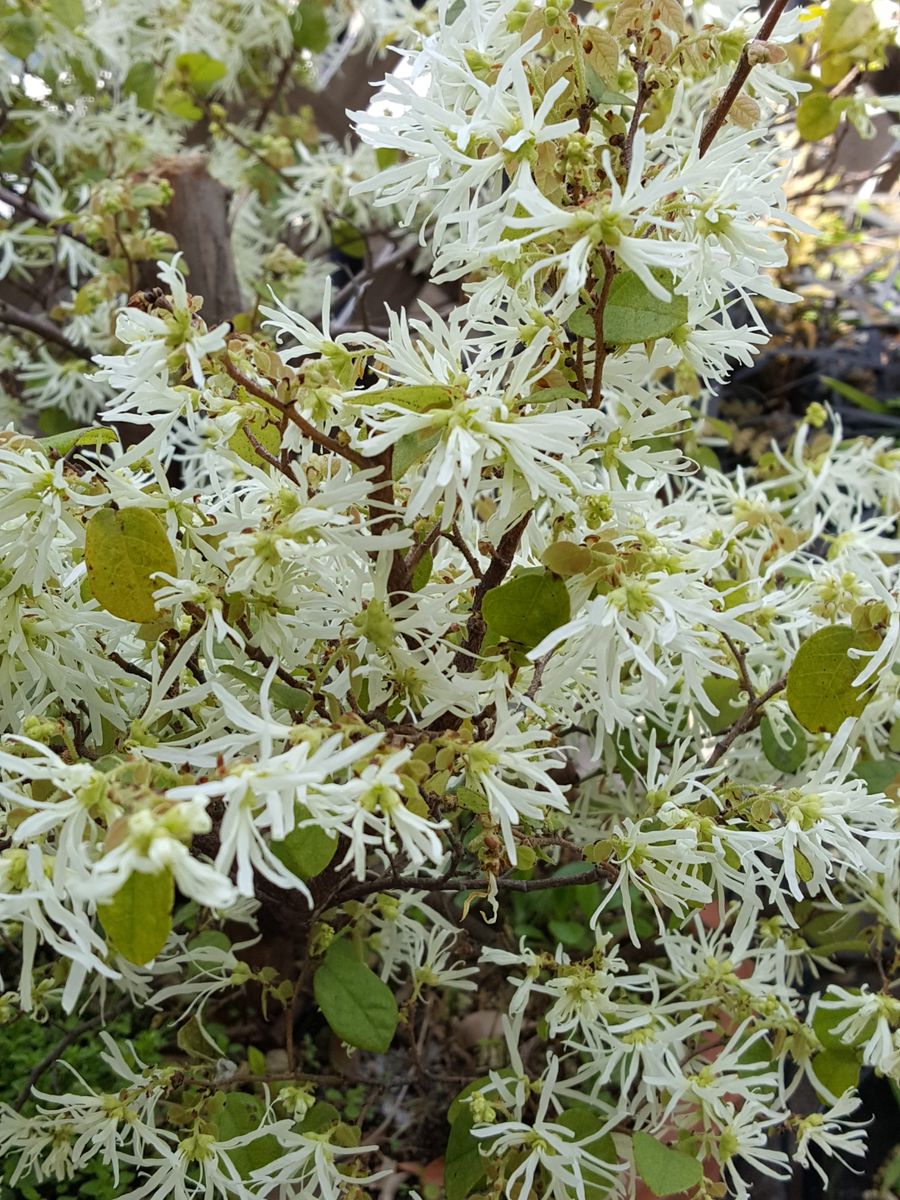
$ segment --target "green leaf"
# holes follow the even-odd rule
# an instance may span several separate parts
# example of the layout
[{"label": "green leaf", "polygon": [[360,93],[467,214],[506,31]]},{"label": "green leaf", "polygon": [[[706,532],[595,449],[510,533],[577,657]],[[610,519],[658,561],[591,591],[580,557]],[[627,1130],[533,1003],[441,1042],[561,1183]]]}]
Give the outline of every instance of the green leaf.
[{"label": "green leaf", "polygon": [[592,947],[594,943],[593,936],[585,925],[573,920],[550,918],[547,924],[548,930],[555,942],[561,942],[567,949],[573,947],[586,950]]},{"label": "green leaf", "polygon": [[854,770],[854,774],[866,783],[867,791],[871,794],[877,794],[886,792],[896,784],[900,773],[900,758],[889,757],[882,760],[871,760],[857,761]]},{"label": "green leaf", "polygon": [[157,70],[153,62],[145,61],[139,61],[132,64],[123,82],[123,89],[125,93],[134,95],[139,108],[149,111],[153,111],[155,99],[157,80]]},{"label": "green leaf", "polygon": [[[258,1130],[263,1123],[264,1107],[259,1097],[248,1093],[233,1091],[224,1094],[224,1100],[216,1121],[218,1139],[223,1141]],[[225,1151],[242,1179],[248,1179],[252,1171],[267,1165],[280,1155],[282,1151],[275,1136],[271,1134],[265,1134],[243,1145]]]},{"label": "green leaf", "polygon": [[392,467],[392,477],[394,481],[399,481],[409,469],[413,465],[428,454],[437,444],[441,438],[441,429],[426,428],[408,434],[402,435],[393,446]]},{"label": "green leaf", "polygon": [[331,1029],[342,1041],[362,1049],[384,1054],[390,1045],[399,1020],[398,1008],[393,994],[384,982],[360,960],[350,942],[342,938],[331,945],[314,977],[314,993],[316,1001]]},{"label": "green leaf", "polygon": [[322,53],[328,46],[330,39],[330,32],[324,6],[316,0],[302,0],[290,18],[295,49],[305,49],[315,54]]},{"label": "green leaf", "polygon": [[265,1076],[267,1073],[267,1066],[266,1055],[255,1046],[247,1046],[247,1065],[252,1075],[259,1076]]},{"label": "green leaf", "polygon": [[46,451],[51,452],[59,457],[63,457],[77,446],[97,446],[118,441],[118,435],[113,429],[101,427],[88,427],[69,431],[38,439],[40,444]]},{"label": "green leaf", "polygon": [[697,1186],[702,1181],[702,1167],[700,1162],[693,1156],[667,1146],[652,1136],[638,1131],[633,1137],[633,1147],[636,1170],[655,1196],[662,1197],[684,1192]]},{"label": "green leaf", "polygon": [[877,32],[878,21],[872,6],[869,0],[829,0],[819,33],[820,52],[825,55],[840,54],[862,49],[866,57],[864,44],[869,36]]},{"label": "green leaf", "polygon": [[802,98],[797,109],[796,126],[798,133],[804,140],[809,142],[821,140],[833,133],[840,121],[843,107],[824,92],[810,92]]},{"label": "green leaf", "polygon": [[413,571],[410,581],[410,590],[414,592],[422,589],[430,580],[433,567],[433,553],[429,548],[420,558]]},{"label": "green leaf", "polygon": [[[521,401],[518,406],[546,404],[564,399],[576,401],[580,405],[585,405],[588,400],[587,395],[578,389],[570,386],[558,386],[556,387],[539,388]],[[593,325],[591,322],[591,332],[589,336],[593,336]]]},{"label": "green leaf", "polygon": [[[824,1050],[846,1051],[854,1048],[834,1032],[835,1028],[857,1011],[853,1006],[841,1007],[827,1007],[817,1004],[811,1021],[812,1029]],[[870,1036],[875,1023],[873,1018],[871,1026],[861,1031],[857,1044],[863,1044]],[[824,999],[835,998],[831,991],[827,990],[824,994]]]},{"label": "green leaf", "polygon": [[[671,334],[688,320],[688,298],[674,293],[676,281],[671,273],[661,269],[653,269],[652,274],[671,294],[670,300],[663,300],[653,294],[633,271],[624,271],[617,274],[610,285],[603,321],[603,340],[608,345],[628,345],[644,342]],[[593,319],[587,307],[581,307],[574,312],[568,323],[570,330],[577,336],[593,339],[595,335]]]},{"label": "green leaf", "polygon": [[858,659],[849,657],[849,649],[871,648],[866,638],[854,632],[849,626],[833,625],[819,630],[802,643],[787,674],[787,700],[792,713],[804,728],[811,732],[835,732],[846,718],[859,716],[871,697],[871,688],[853,687],[853,681],[865,665]]},{"label": "green leaf", "polygon": [[45,6],[47,11],[53,15],[63,25],[70,30],[77,31],[82,27],[85,19],[85,12],[81,0],[46,0]]},{"label": "green leaf", "polygon": [[340,1113],[333,1105],[327,1102],[317,1102],[309,1110],[299,1124],[298,1128],[300,1132],[322,1133],[331,1126],[340,1121]]},{"label": "green leaf", "polygon": [[570,619],[571,607],[569,596],[564,582],[550,570],[538,569],[520,575],[488,591],[483,599],[482,614],[489,631],[497,638],[509,640],[528,650],[539,644],[547,635]]},{"label": "green leaf", "polygon": [[176,68],[185,73],[195,94],[206,97],[213,88],[227,73],[226,64],[201,51],[202,52],[186,52],[178,55],[175,61]]},{"label": "green leaf", "polygon": [[30,18],[20,13],[12,13],[0,19],[0,44],[13,58],[23,60],[27,59],[37,46],[40,32],[36,22]]},{"label": "green leaf", "polygon": [[813,1056],[810,1063],[811,1072],[815,1081],[824,1086],[825,1093],[821,1093],[826,1100],[831,1099],[826,1093],[838,1100],[846,1090],[857,1086],[861,1067],[861,1058],[858,1052],[847,1046],[836,1048],[829,1048]]},{"label": "green leaf", "polygon": [[845,382],[826,375],[821,375],[820,379],[834,391],[858,407],[866,411],[881,414],[887,413],[898,404],[898,400],[879,401],[857,388]]},{"label": "green leaf", "polygon": [[[290,712],[305,716],[312,705],[312,696],[303,689],[273,679],[269,687],[269,697],[278,706]],[[231,663],[219,662],[218,666],[220,671],[240,680],[255,691],[259,692],[263,682],[261,678]]]},{"label": "green leaf", "polygon": [[721,676],[709,676],[703,682],[703,689],[710,701],[715,707],[715,713],[698,710],[698,716],[712,734],[718,734],[726,731],[731,727],[746,707],[747,699],[742,693],[740,680]]},{"label": "green leaf", "polygon": [[130,507],[121,509],[103,508],[95,512],[86,524],[85,557],[88,579],[93,596],[105,610],[122,619],[138,622],[151,622],[159,615],[152,594],[162,583],[152,577],[160,571],[173,576],[177,573],[177,561],[164,526],[153,512],[146,508]]},{"label": "green leaf", "polygon": [[208,948],[221,952],[228,952],[231,948],[231,940],[223,931],[214,929],[205,931],[192,938],[187,947],[190,957],[186,970],[187,977],[195,976],[205,971],[217,968],[221,961],[221,954],[204,955],[204,951]]},{"label": "green leaf", "polygon": [[195,1013],[190,1016],[188,1020],[179,1025],[176,1035],[176,1045],[183,1053],[193,1060],[204,1062],[215,1062],[222,1056],[222,1048],[209,1033]]},{"label": "green leaf", "polygon": [[787,718],[785,727],[778,736],[769,716],[763,716],[760,727],[762,749],[767,760],[776,770],[792,774],[798,771],[805,761],[807,753],[807,739],[802,727],[791,718]]},{"label": "green leaf", "polygon": [[595,111],[614,106],[633,107],[635,102],[633,98],[606,85],[601,75],[590,65],[585,66],[585,79],[588,93],[595,105]]},{"label": "green leaf", "polygon": [[[579,1104],[563,1110],[553,1122],[573,1131],[575,1139],[581,1141],[594,1134],[598,1135],[584,1144],[586,1151],[610,1164],[617,1164],[619,1160],[611,1133],[599,1134],[603,1121],[599,1114],[588,1105]],[[594,1169],[584,1166],[583,1171],[586,1200],[599,1200],[608,1193],[611,1187],[611,1179],[604,1176]]]},{"label": "green leaf", "polygon": [[359,228],[351,222],[344,220],[337,220],[331,230],[333,248],[338,252],[356,260],[364,260],[366,253],[366,241]]},{"label": "green leaf", "polygon": [[164,946],[172,927],[172,912],[174,900],[174,882],[172,873],[168,868],[154,875],[135,871],[107,904],[98,905],[98,916],[108,941],[123,958],[137,965],[144,965],[154,959]]},{"label": "green leaf", "polygon": [[470,1107],[466,1105],[461,1107],[451,1127],[444,1159],[444,1188],[446,1200],[465,1200],[479,1187],[486,1177],[484,1160],[480,1152],[478,1140],[471,1133],[474,1122]]},{"label": "green leaf", "polygon": [[167,80],[159,90],[158,102],[161,108],[172,115],[184,120],[197,121],[203,117],[203,111],[194,101],[185,89],[172,80]]},{"label": "green leaf", "polygon": [[[271,842],[271,849],[278,859],[301,880],[312,879],[325,870],[332,860],[337,849],[338,838],[317,826],[307,826],[300,828],[296,828],[283,839]],[[297,821],[309,819],[310,814],[304,807],[297,806]]]}]

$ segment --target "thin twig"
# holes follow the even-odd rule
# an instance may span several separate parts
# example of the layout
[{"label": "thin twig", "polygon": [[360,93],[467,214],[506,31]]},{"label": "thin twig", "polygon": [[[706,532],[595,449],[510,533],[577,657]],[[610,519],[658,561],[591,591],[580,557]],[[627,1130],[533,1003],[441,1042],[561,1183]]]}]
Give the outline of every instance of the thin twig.
[{"label": "thin twig", "polygon": [[464,540],[456,522],[454,521],[449,530],[443,530],[443,535],[462,555],[476,579],[480,579],[483,573],[479,564]]},{"label": "thin twig", "polygon": [[786,677],[783,677],[763,693],[750,701],[744,711],[717,744],[705,765],[705,769],[709,769],[716,765],[737,738],[744,733],[755,727],[758,722],[760,709],[771,699],[786,687]]},{"label": "thin twig", "polygon": [[722,635],[738,667],[742,686],[751,702],[756,699],[756,691],[748,671],[746,663],[746,652],[739,648],[727,633],[723,631]]},{"label": "thin twig", "polygon": [[613,255],[609,249],[605,247],[600,250],[604,268],[604,276],[599,297],[592,314],[595,334],[595,360],[592,384],[590,406],[596,410],[600,407],[602,400],[602,380],[607,352],[603,333],[604,317],[613,278],[616,272],[616,268]]},{"label": "thin twig", "polygon": [[361,469],[366,469],[376,465],[350,448],[344,446],[324,432],[318,430],[296,412],[292,404],[285,404],[238,369],[226,350],[222,357],[226,371],[232,379],[250,393],[283,414],[311,440],[321,447],[346,459]]},{"label": "thin twig", "polygon": [[56,345],[87,362],[93,362],[93,352],[84,347],[69,340],[59,327],[43,316],[29,313],[12,305],[5,301],[0,300],[0,323],[21,328],[33,333],[45,340]]},{"label": "thin twig", "polygon": [[412,577],[418,565],[440,535],[441,531],[440,524],[440,519],[438,519],[421,542],[414,545],[404,563],[404,568],[408,583]]},{"label": "thin twig", "polygon": [[261,131],[268,117],[278,100],[299,53],[298,47],[294,47],[283,61],[278,75],[271,91],[267,97],[253,125],[255,133]]},{"label": "thin twig", "polygon": [[556,647],[555,646],[535,663],[532,678],[526,693],[526,698],[533,700],[537,693],[541,684],[544,671],[550,659],[555,651]]},{"label": "thin twig", "polygon": [[244,422],[241,427],[250,444],[258,456],[295,484],[297,481],[289,467],[282,463],[281,458],[275,458],[260,442],[253,433],[248,423]]},{"label": "thin twig", "polygon": [[645,77],[649,64],[645,61],[637,61],[635,65],[638,87],[635,106],[622,150],[622,165],[627,179],[632,160],[634,143],[644,106],[653,89],[646,82]]},{"label": "thin twig", "polygon": [[135,664],[131,663],[118,653],[114,651],[106,651],[107,657],[124,671],[129,674],[137,677],[148,683],[152,683],[152,679],[151,675]]},{"label": "thin twig", "polygon": [[[450,878],[440,877],[433,879],[411,875],[401,875],[392,873],[373,880],[368,880],[340,894],[337,903],[343,903],[352,899],[359,899],[378,892],[401,890],[437,892],[459,892],[483,890],[487,887],[487,879],[483,876],[469,876]],[[614,881],[618,876],[617,868],[610,863],[599,863],[576,875],[553,876],[535,879],[519,879],[507,876],[499,876],[496,880],[498,890],[525,893],[556,889],[569,886],[581,886],[603,880]]]},{"label": "thin twig", "polygon": [[454,658],[454,667],[461,670],[466,659],[474,660],[483,640],[485,629],[485,624],[481,611],[484,598],[488,591],[500,584],[511,566],[521,538],[532,514],[531,509],[502,535],[489,565],[477,584],[474,594],[464,642]]},{"label": "thin twig", "polygon": [[52,228],[54,232],[58,233],[91,248],[91,244],[81,235],[74,232],[69,224],[59,221],[25,196],[11,188],[0,185],[0,201],[14,208],[24,216]]},{"label": "thin twig", "polygon": [[749,47],[756,42],[764,41],[771,35],[778,20],[787,6],[788,0],[773,0],[773,1],[755,38],[744,46],[736,68],[726,88],[702,130],[699,143],[699,155],[703,157],[723,124],[731,108],[744,86],[752,68],[749,55]]}]

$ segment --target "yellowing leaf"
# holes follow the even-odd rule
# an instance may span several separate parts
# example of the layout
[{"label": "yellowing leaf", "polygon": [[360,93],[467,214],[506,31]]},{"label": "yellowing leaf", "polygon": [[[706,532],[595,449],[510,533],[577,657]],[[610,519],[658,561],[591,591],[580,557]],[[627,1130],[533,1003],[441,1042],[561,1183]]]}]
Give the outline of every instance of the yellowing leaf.
[{"label": "yellowing leaf", "polygon": [[137,965],[144,965],[154,959],[164,946],[172,927],[172,911],[174,899],[174,880],[170,870],[165,869],[157,874],[134,872],[107,904],[98,906],[98,916],[110,944],[127,960]]},{"label": "yellowing leaf", "polygon": [[157,516],[149,509],[133,507],[119,509],[103,508],[93,514],[86,525],[85,558],[88,579],[93,596],[105,610],[123,619],[138,622],[151,622],[159,616],[152,594],[162,583],[152,577],[159,571],[173,576],[177,571],[177,561],[164,526]]},{"label": "yellowing leaf", "polygon": [[583,45],[585,57],[588,64],[605,84],[612,86],[617,82],[620,50],[618,41],[610,34],[595,27],[587,27],[584,32]]},{"label": "yellowing leaf", "polygon": [[69,431],[38,439],[39,443],[44,450],[62,458],[77,446],[95,446],[111,443],[118,440],[116,432],[112,428],[96,427],[89,427]]},{"label": "yellowing leaf", "polygon": [[841,54],[865,49],[864,43],[869,36],[877,32],[878,21],[870,0],[831,0],[826,9],[819,36],[821,54],[827,55]]},{"label": "yellowing leaf", "polygon": [[837,127],[840,121],[842,110],[841,106],[824,92],[812,92],[803,97],[798,107],[796,119],[796,125],[799,135],[806,141],[816,141],[828,137]]},{"label": "yellowing leaf", "polygon": [[427,412],[433,409],[446,407],[451,403],[453,391],[450,387],[439,385],[411,385],[407,386],[394,386],[376,391],[370,391],[351,395],[348,399],[352,402],[369,406],[388,404],[394,405],[419,413]]},{"label": "yellowing leaf", "polygon": [[560,541],[551,544],[543,553],[542,558],[545,566],[551,571],[564,578],[585,573],[591,569],[593,558],[589,548],[574,542]]},{"label": "yellowing leaf", "polygon": [[833,625],[819,630],[802,643],[787,674],[787,700],[793,715],[810,732],[835,732],[846,718],[859,716],[871,697],[871,689],[854,687],[853,681],[863,668],[863,661],[849,656],[850,649],[871,648],[865,636],[857,634],[849,626]]},{"label": "yellowing leaf", "polygon": [[281,447],[281,436],[277,423],[264,410],[258,410],[249,420],[243,421],[228,441],[228,445],[240,458],[256,467],[267,465],[266,459],[261,455],[248,436],[247,430],[261,447],[272,457],[277,458]]}]

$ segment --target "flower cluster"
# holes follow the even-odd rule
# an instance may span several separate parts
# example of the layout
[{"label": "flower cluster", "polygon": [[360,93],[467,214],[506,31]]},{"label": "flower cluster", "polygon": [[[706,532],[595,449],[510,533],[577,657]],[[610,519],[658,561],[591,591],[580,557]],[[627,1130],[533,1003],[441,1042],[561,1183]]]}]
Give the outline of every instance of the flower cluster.
[{"label": "flower cluster", "polygon": [[[366,1197],[391,1170],[410,1088],[449,1116],[448,1198],[633,1196],[636,1177],[702,1198],[749,1195],[749,1171],[780,1177],[866,1153],[857,1088],[863,1069],[900,1081],[900,1008],[890,947],[899,939],[900,453],[888,437],[846,439],[838,416],[818,406],[752,468],[722,469],[703,401],[767,340],[761,309],[789,298],[774,275],[803,224],[786,209],[784,152],[772,122],[811,86],[790,56],[810,22],[777,2],[762,21],[731,3],[625,0],[578,15],[566,0],[314,2],[188,4],[176,30],[164,5],[84,4],[95,57],[80,69],[107,82],[88,105],[70,104],[72,32],[48,40],[55,91],[12,115],[27,154],[58,163],[61,181],[108,145],[112,166],[71,195],[49,172],[0,236],[0,274],[16,282],[62,266],[71,285],[54,335],[82,361],[8,359],[44,407],[98,422],[48,438],[10,426],[0,434],[0,713],[0,931],[5,941],[0,1020],[97,1020],[115,1004],[172,1035],[158,1062],[103,1034],[103,1084],[78,1076],[58,1095],[36,1074],[17,1105],[0,1105],[0,1152],[13,1158],[12,1184],[72,1179],[98,1154],[125,1200]],[[216,140],[204,186],[229,182],[236,286],[261,301],[231,321],[206,309],[160,216],[179,189],[166,165],[192,121],[204,119]],[[349,150],[267,94],[256,122],[236,117],[268,55],[278,53],[284,85],[328,81],[349,55],[395,40],[401,55],[379,94],[353,117],[360,144]],[[497,1018],[461,1063],[428,1048],[435,1014],[463,1029],[486,994]],[[428,275],[430,290],[408,306],[368,313],[366,289],[399,262]],[[328,254],[363,261],[345,282]],[[849,960],[860,977],[830,980]],[[138,289],[153,262],[159,287]]]}]

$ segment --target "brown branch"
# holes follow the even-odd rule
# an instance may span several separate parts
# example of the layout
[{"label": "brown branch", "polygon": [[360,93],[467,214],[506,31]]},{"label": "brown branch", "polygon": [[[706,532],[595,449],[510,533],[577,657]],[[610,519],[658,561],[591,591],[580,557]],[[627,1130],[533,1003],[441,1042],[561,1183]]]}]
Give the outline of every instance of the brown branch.
[{"label": "brown branch", "polygon": [[93,362],[93,353],[88,349],[69,340],[58,326],[43,316],[26,312],[0,299],[0,323],[24,329],[82,359],[87,362]]},{"label": "brown branch", "polygon": [[252,395],[268,404],[281,413],[292,423],[298,427],[308,438],[321,447],[348,460],[360,469],[368,469],[375,464],[350,448],[342,445],[335,439],[318,430],[299,414],[295,410],[292,404],[284,404],[274,394],[267,391],[241,372],[234,363],[226,350],[222,356],[226,371],[232,379]]},{"label": "brown branch", "polygon": [[622,150],[622,163],[626,180],[631,165],[634,143],[644,107],[653,89],[646,82],[646,74],[649,64],[645,61],[639,61],[634,64],[638,83],[638,88],[634,110]]},{"label": "brown branch", "polygon": [[[384,891],[401,890],[436,892],[458,892],[483,890],[488,886],[486,877],[477,875],[448,878],[443,876],[435,878],[401,875],[393,872],[378,879],[366,881],[340,894],[334,903],[341,903]],[[618,871],[612,864],[600,863],[577,875],[553,876],[535,879],[519,879],[506,876],[496,877],[497,890],[524,893],[556,889],[569,886],[581,886],[603,880],[611,882],[618,878]]]},{"label": "brown branch", "polygon": [[152,683],[152,676],[135,664],[131,663],[118,653],[114,651],[107,651],[107,657],[124,671],[129,674],[139,678],[148,683]]},{"label": "brown branch", "polygon": [[728,634],[723,631],[722,635],[738,667],[742,686],[746,692],[750,701],[755,700],[756,696],[755,688],[749,674],[746,663],[746,651],[740,649]]},{"label": "brown branch", "polygon": [[25,217],[47,226],[57,233],[61,234],[90,248],[90,244],[85,237],[74,232],[69,224],[60,221],[42,209],[27,197],[11,188],[0,185],[0,201],[15,209]]},{"label": "brown branch", "polygon": [[607,354],[607,350],[603,334],[603,323],[611,286],[616,270],[613,253],[605,247],[600,250],[604,268],[604,276],[599,297],[592,314],[595,334],[595,360],[590,402],[590,407],[598,410],[602,401],[602,379]]},{"label": "brown branch", "polygon": [[258,114],[253,126],[255,132],[261,131],[269,115],[272,111],[280,96],[300,51],[295,46],[283,61],[278,75],[271,90]]},{"label": "brown branch", "polygon": [[440,535],[441,531],[440,524],[440,519],[438,519],[423,540],[414,546],[404,561],[404,569],[407,583],[411,580],[416,568]]},{"label": "brown branch", "polygon": [[483,573],[480,566],[463,538],[455,521],[448,530],[443,531],[443,535],[462,555],[473,574],[474,578],[480,579]]},{"label": "brown branch", "polygon": [[259,457],[289,479],[291,483],[296,484],[297,480],[288,466],[283,463],[280,458],[275,458],[259,441],[253,433],[248,423],[244,422],[241,428],[252,447]]},{"label": "brown branch", "polygon": [[701,132],[699,147],[700,158],[705,155],[747,80],[753,65],[750,60],[750,47],[757,42],[764,41],[771,35],[778,20],[787,6],[788,0],[774,0],[767,12],[764,20],[756,36],[752,41],[745,44],[736,68],[724,92],[709,117]]},{"label": "brown branch", "polygon": [[705,765],[705,769],[709,769],[717,764],[738,737],[756,726],[760,719],[760,711],[766,703],[786,687],[786,677],[782,677],[763,693],[750,701],[744,711],[716,745]]},{"label": "brown branch", "polygon": [[471,612],[467,623],[465,641],[454,657],[454,667],[458,670],[462,669],[466,659],[474,660],[483,640],[485,629],[485,623],[481,613],[482,604],[488,591],[500,584],[511,566],[521,538],[532,514],[530,510],[507,530],[500,540],[488,567],[479,581],[474,592]]}]

